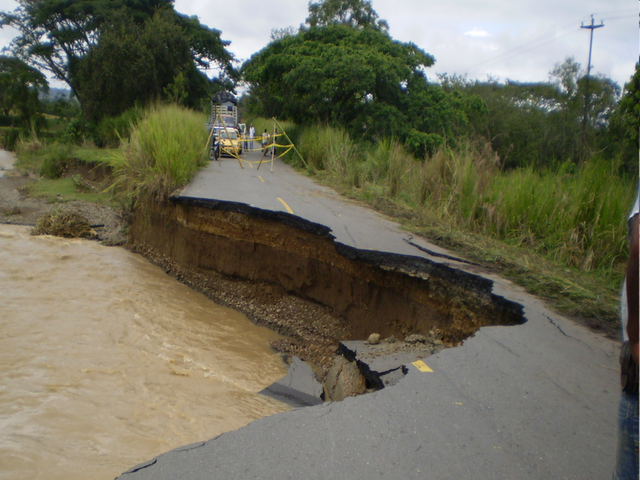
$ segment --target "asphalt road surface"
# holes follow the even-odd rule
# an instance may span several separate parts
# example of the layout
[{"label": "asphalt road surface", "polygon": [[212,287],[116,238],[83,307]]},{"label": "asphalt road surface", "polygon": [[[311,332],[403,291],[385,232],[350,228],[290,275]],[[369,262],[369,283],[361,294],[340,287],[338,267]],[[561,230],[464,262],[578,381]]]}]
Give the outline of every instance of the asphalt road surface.
[{"label": "asphalt road surface", "polygon": [[[523,304],[527,322],[518,326],[484,327],[459,347],[447,349],[425,360],[432,371],[422,372],[409,363],[409,372],[398,384],[375,393],[291,411],[259,420],[245,427],[207,441],[177,449],[135,467],[118,478],[125,480],[159,479],[463,479],[610,479],[614,460],[617,406],[619,397],[618,344],[546,309],[541,302],[506,280],[484,274],[495,283],[492,292]],[[455,255],[413,237],[382,216],[344,200],[278,161],[258,167],[259,154],[248,154],[243,170],[234,158],[211,163],[181,194],[186,197],[215,199],[244,203],[263,209],[287,212],[330,227],[338,242],[359,248],[420,256],[478,273],[476,267],[455,260]]]}]

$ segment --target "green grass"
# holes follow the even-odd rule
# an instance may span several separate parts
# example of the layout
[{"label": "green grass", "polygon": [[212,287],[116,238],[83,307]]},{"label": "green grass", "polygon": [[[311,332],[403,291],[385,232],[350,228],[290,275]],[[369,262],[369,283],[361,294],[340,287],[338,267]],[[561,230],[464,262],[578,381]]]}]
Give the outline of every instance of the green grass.
[{"label": "green grass", "polygon": [[[298,146],[309,166],[306,171],[322,183],[332,186],[344,195],[364,202],[398,221],[408,230],[465,256],[525,287],[528,291],[544,298],[563,313],[580,318],[592,326],[614,333],[617,328],[620,284],[628,254],[626,235],[626,214],[631,206],[637,184],[633,179],[623,179],[616,174],[616,166],[596,158],[582,165],[565,164],[554,170],[540,171],[525,169],[501,171],[499,161],[488,145],[460,140],[456,149],[442,148],[423,161],[414,160],[401,145],[388,138],[373,146],[358,145],[342,130],[316,126],[305,128],[299,136]],[[290,158],[294,165],[302,168],[302,163]]]},{"label": "green grass", "polygon": [[61,170],[66,165],[73,163],[84,163],[91,167],[102,165],[108,166],[113,154],[119,149],[100,149],[95,147],[83,146],[78,146],[56,142],[46,143],[36,137],[32,137],[18,141],[17,150],[17,159],[15,165],[16,168],[23,173],[41,173],[44,164],[46,169],[56,165]]},{"label": "green grass", "polygon": [[125,204],[134,205],[141,201],[163,201],[175,190],[188,184],[198,170],[208,163],[207,146],[208,135],[205,128],[205,115],[173,105],[151,107],[133,129],[129,143],[113,155],[109,163],[113,171],[113,182],[110,188]]},{"label": "green grass", "polygon": [[59,179],[43,179],[30,183],[27,188],[28,192],[30,196],[43,199],[49,203],[63,203],[73,201],[82,201],[106,205],[113,205],[113,195],[97,191],[89,192],[81,191],[72,177]]},{"label": "green grass", "polygon": [[106,148],[84,147],[75,147],[72,152],[72,157],[90,165],[101,165],[108,166],[112,160],[113,156],[118,150],[118,148]]}]

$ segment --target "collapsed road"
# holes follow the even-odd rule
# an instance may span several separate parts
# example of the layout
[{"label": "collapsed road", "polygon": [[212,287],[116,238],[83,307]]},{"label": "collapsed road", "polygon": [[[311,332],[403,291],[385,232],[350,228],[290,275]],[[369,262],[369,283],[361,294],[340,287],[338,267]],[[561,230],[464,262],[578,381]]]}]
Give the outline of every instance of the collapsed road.
[{"label": "collapsed road", "polygon": [[[164,265],[167,272],[292,338],[291,344],[279,346],[283,352],[309,358],[331,377],[329,351],[338,347],[347,360],[356,361],[364,371],[396,372],[390,385],[371,394],[330,402],[261,419],[239,430],[164,454],[123,473],[121,479],[170,478],[460,478],[602,478],[610,474],[615,446],[615,422],[618,394],[617,343],[547,310],[542,303],[506,281],[400,230],[395,224],[319,186],[277,161],[273,174],[264,166],[257,170],[257,157],[249,157],[242,170],[235,159],[213,162],[183,191],[173,196],[168,204],[137,213],[130,231],[136,249]],[[365,340],[373,333],[401,339],[413,334],[432,335],[446,347],[416,363],[410,353],[368,358]],[[258,301],[244,302],[241,296],[225,296],[223,282],[247,282],[240,288]],[[287,312],[287,300],[305,302],[305,308],[296,308],[298,325],[278,322]]]}]

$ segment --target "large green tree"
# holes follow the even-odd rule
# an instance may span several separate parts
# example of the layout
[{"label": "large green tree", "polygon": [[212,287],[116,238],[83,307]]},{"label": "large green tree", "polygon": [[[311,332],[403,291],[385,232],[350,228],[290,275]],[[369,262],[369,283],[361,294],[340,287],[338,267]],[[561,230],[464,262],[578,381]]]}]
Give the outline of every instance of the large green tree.
[{"label": "large green tree", "polygon": [[[50,72],[68,85],[83,106],[85,99],[84,91],[93,87],[82,81],[87,79],[83,62],[92,51],[99,47],[102,34],[114,24],[114,19],[124,14],[129,21],[139,27],[143,27],[159,11],[164,11],[183,32],[180,40],[187,39],[192,64],[196,67],[216,66],[221,73],[221,77],[231,77],[235,75],[232,65],[233,56],[226,50],[228,42],[221,40],[219,31],[200,24],[197,18],[182,15],[173,10],[173,2],[168,0],[20,0],[18,8],[12,12],[0,12],[0,26],[8,25],[17,29],[21,34],[13,41],[11,49],[14,55],[34,67]],[[178,64],[183,71],[183,61],[172,59],[171,64]],[[95,67],[98,58],[107,58],[96,54],[92,60]],[[112,42],[114,33],[112,29],[109,33]],[[178,75],[181,71],[174,71],[172,77]]]},{"label": "large green tree", "polygon": [[425,76],[425,69],[434,63],[434,58],[413,44],[393,40],[386,31],[337,22],[318,27],[303,28],[295,35],[285,35],[277,38],[243,65],[242,72],[251,89],[251,108],[258,114],[289,119],[302,124],[329,123],[345,127],[357,138],[367,137],[372,138],[393,135],[409,140],[414,152],[421,155],[452,136],[455,122],[466,121],[465,108],[482,108],[479,104],[464,98],[447,95],[439,87],[429,85]]},{"label": "large green tree", "polygon": [[637,152],[640,148],[639,136],[640,128],[640,63],[636,63],[635,73],[630,80],[625,86],[625,92],[612,119],[612,129],[616,137],[629,141],[634,147]]},{"label": "large green tree", "polygon": [[25,126],[40,113],[39,91],[48,91],[48,84],[46,78],[37,70],[27,65],[19,59],[0,55],[0,113],[6,117],[13,116],[17,121],[17,126]]},{"label": "large green tree", "polygon": [[387,31],[389,27],[386,21],[378,19],[378,14],[374,11],[370,0],[323,0],[318,2],[313,2],[309,4],[309,10],[310,14],[306,21],[307,24],[312,27],[323,26],[334,24],[340,24],[360,28],[371,28],[379,30]]},{"label": "large green tree", "polygon": [[[116,116],[136,104],[143,105],[163,96],[170,96],[169,100],[178,100],[192,107],[196,106],[199,99],[208,96],[210,83],[203,73],[198,70],[192,60],[189,38],[170,12],[159,9],[153,17],[145,21],[143,25],[137,25],[125,15],[116,16],[111,22],[103,24],[98,44],[80,61],[75,78],[81,86],[84,102],[84,110],[87,118],[97,119],[103,116]],[[169,90],[182,90],[173,95],[169,95]]]}]

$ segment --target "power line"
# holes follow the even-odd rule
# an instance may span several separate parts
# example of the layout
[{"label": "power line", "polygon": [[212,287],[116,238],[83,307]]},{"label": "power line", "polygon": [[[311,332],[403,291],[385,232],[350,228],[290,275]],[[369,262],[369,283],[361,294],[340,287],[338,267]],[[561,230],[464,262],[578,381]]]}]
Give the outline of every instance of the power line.
[{"label": "power line", "polygon": [[[501,53],[496,56],[478,63],[462,71],[466,73],[475,71],[481,67],[489,66],[501,62],[509,60],[527,52],[556,41],[566,36],[579,31],[574,27],[578,27],[578,23],[584,24],[584,20],[588,20],[591,17],[583,17],[581,20],[573,21],[551,32],[545,34],[527,43]],[[604,15],[618,13],[636,13],[636,11],[631,9],[619,10],[604,12],[597,15]],[[609,21],[629,17],[626,15],[623,15],[615,17],[605,18],[603,19]],[[550,34],[555,34],[554,38],[548,39]]]},{"label": "power line", "polygon": [[[506,51],[490,59],[485,60],[465,70],[467,72],[473,71],[481,67],[489,65],[510,59],[521,54],[540,47],[576,32],[575,27],[577,27],[578,22],[573,22],[569,25],[574,28],[554,37],[555,38],[548,39],[548,34],[533,40],[530,42]],[[560,29],[561,32],[568,27],[565,26]]]},{"label": "power line", "polygon": [[[481,67],[484,67],[509,60],[529,51],[536,49],[547,44],[552,43],[563,37],[576,33],[578,30],[572,30],[548,40],[534,45],[524,45],[508,51],[498,56],[488,60],[486,60],[464,71],[467,73],[476,70]],[[508,54],[512,54],[507,57],[501,58],[502,55],[506,55]]]}]

